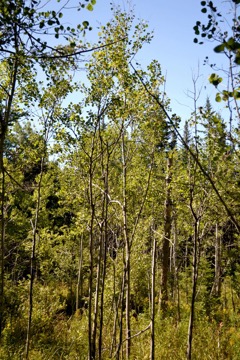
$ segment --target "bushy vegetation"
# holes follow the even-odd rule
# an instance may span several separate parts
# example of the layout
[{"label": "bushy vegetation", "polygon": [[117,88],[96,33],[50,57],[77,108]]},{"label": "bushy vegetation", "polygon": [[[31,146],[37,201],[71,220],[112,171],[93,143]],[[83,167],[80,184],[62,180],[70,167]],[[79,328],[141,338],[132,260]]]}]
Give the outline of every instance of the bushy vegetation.
[{"label": "bushy vegetation", "polygon": [[[164,79],[159,62],[154,60],[144,69],[133,62],[134,57],[153,37],[144,21],[136,21],[133,12],[127,13],[118,8],[114,10],[113,19],[100,29],[98,43],[91,47],[91,56],[86,63],[87,82],[72,77],[79,68],[79,55],[90,49],[82,46],[81,36],[90,26],[85,20],[76,30],[61,25],[62,13],[37,11],[39,1],[21,1],[13,2],[6,0],[1,6],[0,27],[10,30],[8,23],[12,20],[11,35],[3,37],[1,45],[0,114],[1,135],[0,148],[1,197],[0,318],[0,359],[53,359],[128,359],[201,359],[236,360],[240,358],[240,277],[239,247],[240,213],[239,131],[236,123],[239,119],[238,96],[239,75],[230,68],[226,73],[233,88],[217,94],[227,103],[231,114],[230,123],[216,112],[209,99],[197,111],[197,98],[193,98],[195,110],[182,129],[183,120],[171,114],[170,101],[164,91]],[[216,51],[238,55],[239,18],[234,19],[234,43],[212,28],[220,16],[211,1],[201,5],[212,17],[208,29],[199,23],[194,28],[197,35],[202,31],[212,31],[210,39],[216,34],[216,40],[226,42]],[[52,34],[48,27],[55,27],[55,40],[61,38],[64,44],[50,45],[44,39]],[[212,75],[209,80],[217,87],[223,79]],[[90,11],[95,4],[93,0],[86,5]],[[234,9],[238,10],[238,1],[232,1]],[[42,74],[44,80],[39,81],[37,72]],[[37,40],[34,36],[39,32],[42,37]],[[74,101],[66,101],[70,94]]]}]

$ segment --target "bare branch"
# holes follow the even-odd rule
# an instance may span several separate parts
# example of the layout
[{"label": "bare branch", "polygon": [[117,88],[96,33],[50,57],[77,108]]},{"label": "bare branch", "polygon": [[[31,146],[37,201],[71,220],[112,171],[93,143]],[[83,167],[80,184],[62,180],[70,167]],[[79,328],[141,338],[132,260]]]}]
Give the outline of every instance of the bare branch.
[{"label": "bare branch", "polygon": [[198,155],[194,153],[182,136],[173,120],[167,111],[157,95],[153,94],[143,80],[139,73],[132,64],[130,61],[130,63],[131,67],[146,91],[148,95],[152,97],[162,110],[172,126],[177,136],[180,140],[183,145],[192,157],[198,166],[202,173],[209,182],[211,185],[219,200],[225,209],[229,217],[236,227],[239,233],[240,233],[240,225],[233,214],[226,202],[221,195],[213,180],[209,174],[204,168],[198,157]]}]

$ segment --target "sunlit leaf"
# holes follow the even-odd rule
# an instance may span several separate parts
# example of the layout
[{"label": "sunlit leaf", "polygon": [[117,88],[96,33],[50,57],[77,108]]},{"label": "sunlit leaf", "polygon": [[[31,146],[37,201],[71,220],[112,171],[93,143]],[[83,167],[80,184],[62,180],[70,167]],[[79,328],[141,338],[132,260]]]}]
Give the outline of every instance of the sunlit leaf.
[{"label": "sunlit leaf", "polygon": [[45,25],[45,21],[43,20],[42,19],[39,25],[39,28],[42,29]]},{"label": "sunlit leaf", "polygon": [[93,11],[93,8],[92,3],[91,5],[90,3],[86,6],[87,10],[92,11]]},{"label": "sunlit leaf", "polygon": [[224,51],[225,47],[225,43],[223,43],[219,45],[214,48],[214,50],[216,53],[220,53],[220,52]]},{"label": "sunlit leaf", "polygon": [[237,53],[237,54],[234,61],[237,65],[240,65],[240,53]]},{"label": "sunlit leaf", "polygon": [[87,21],[83,21],[82,26],[83,24],[84,28],[87,28],[89,26],[89,22]]},{"label": "sunlit leaf", "polygon": [[223,80],[221,77],[214,73],[212,73],[209,77],[209,82],[215,86],[218,86]]},{"label": "sunlit leaf", "polygon": [[228,101],[229,97],[233,96],[232,95],[232,93],[226,90],[223,90],[222,95],[222,100],[227,101]]},{"label": "sunlit leaf", "polygon": [[240,89],[236,89],[238,90],[234,90],[233,95],[234,98],[238,100],[240,99],[240,90],[239,92]]}]

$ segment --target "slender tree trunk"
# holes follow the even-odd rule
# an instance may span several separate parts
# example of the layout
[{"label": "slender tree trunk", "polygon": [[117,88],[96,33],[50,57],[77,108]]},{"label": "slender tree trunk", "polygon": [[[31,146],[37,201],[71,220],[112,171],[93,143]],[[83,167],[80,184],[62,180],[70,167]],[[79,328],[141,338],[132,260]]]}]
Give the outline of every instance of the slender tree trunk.
[{"label": "slender tree trunk", "polygon": [[[115,281],[115,273],[116,275],[115,262],[114,264],[114,302],[113,306],[114,312],[114,319],[113,330],[111,347],[110,358],[114,358],[117,360],[119,360],[121,347],[122,347],[123,329],[123,312],[124,300],[124,296],[125,284],[124,286],[125,276],[124,272],[123,270],[120,292],[117,299],[115,298],[116,294]],[[118,341],[118,345],[117,342],[117,324],[119,327],[118,332],[119,336]],[[113,354],[113,350],[116,349],[114,356]],[[120,317],[119,314],[119,309],[120,311]]]},{"label": "slender tree trunk", "polygon": [[88,183],[89,201],[91,217],[90,216],[89,235],[89,271],[88,298],[89,296],[88,303],[88,346],[89,344],[88,353],[88,360],[94,360],[96,356],[96,342],[94,341],[92,313],[93,307],[93,280],[94,258],[94,231],[95,209],[95,203],[93,191],[94,161],[95,144],[96,140],[96,135],[98,123],[97,123],[94,129],[94,132],[92,137],[91,148],[89,158],[89,168],[88,173],[89,179]]},{"label": "slender tree trunk", "polygon": [[41,197],[41,191],[43,175],[44,168],[44,164],[47,154],[47,144],[49,133],[49,125],[46,118],[44,126],[44,150],[43,154],[41,158],[41,162],[39,178],[37,189],[37,198],[36,203],[35,216],[34,221],[31,222],[32,226],[33,235],[32,240],[32,246],[30,266],[30,273],[29,296],[29,301],[28,318],[27,333],[25,347],[25,356],[26,360],[29,358],[29,354],[31,335],[32,316],[33,308],[33,293],[34,281],[36,273],[36,246],[38,230],[38,223],[40,211]]},{"label": "slender tree trunk", "polygon": [[79,300],[82,296],[82,273],[83,255],[83,236],[82,234],[80,238],[79,251],[79,256],[78,273],[77,278],[76,295],[76,312],[79,308]]},{"label": "slender tree trunk", "polygon": [[122,280],[121,292],[119,297],[120,309],[119,329],[119,340],[116,352],[116,360],[119,360],[122,347],[123,337],[123,312],[124,304],[125,286],[125,282],[126,278],[125,271],[125,267],[124,265]]},{"label": "slender tree trunk", "polygon": [[199,220],[194,213],[195,222],[194,220],[194,227],[193,248],[193,255],[192,276],[192,288],[190,313],[188,331],[187,352],[187,360],[191,360],[192,358],[192,348],[193,330],[194,322],[195,308],[195,304],[197,288],[198,273],[199,257],[199,248],[198,244],[199,240]]},{"label": "slender tree trunk", "polygon": [[176,215],[175,213],[174,220],[174,227],[173,246],[173,254],[172,258],[173,270],[172,268],[173,274],[173,298],[174,300],[177,304],[177,322],[180,322],[181,315],[180,314],[180,298],[179,289],[178,272],[177,253],[178,242],[177,227],[177,220]]},{"label": "slender tree trunk", "polygon": [[31,326],[32,322],[33,302],[33,286],[35,274],[36,264],[36,256],[35,258],[36,245],[37,229],[35,228],[35,224],[33,224],[33,228],[32,249],[31,253],[30,272],[30,277],[29,292],[28,307],[29,305],[28,314],[27,335],[26,339],[25,350],[25,359],[28,360],[29,358],[30,341],[31,337]]},{"label": "slender tree trunk", "polygon": [[102,233],[102,223],[101,225],[101,232],[99,240],[98,256],[97,267],[96,287],[95,291],[95,295],[94,310],[93,323],[92,338],[93,352],[96,357],[96,346],[97,332],[98,322],[99,304],[100,288],[100,284],[102,272],[102,248],[103,244]]},{"label": "slender tree trunk", "polygon": [[104,185],[103,218],[103,250],[102,248],[103,253],[102,276],[102,285],[100,303],[100,308],[99,331],[99,340],[98,344],[99,356],[99,360],[101,360],[102,356],[102,334],[103,328],[104,306],[104,300],[105,282],[106,274],[107,250],[108,228],[108,206],[109,202],[108,193],[108,183],[109,167],[108,169],[109,164],[109,160],[108,143],[107,146],[107,158],[106,165],[102,164],[102,168],[104,172]]},{"label": "slender tree trunk", "polygon": [[90,159],[89,170],[89,192],[91,215],[90,225],[89,242],[89,287],[88,294],[89,292],[88,314],[88,329],[89,351],[89,360],[91,360],[95,359],[95,347],[92,340],[92,295],[93,273],[93,232],[94,224],[95,210],[95,206],[93,198],[93,168],[92,170],[93,164],[93,148],[94,146],[92,142],[92,151]]},{"label": "slender tree trunk", "polygon": [[170,262],[170,243],[172,216],[172,211],[171,188],[171,184],[172,176],[171,171],[173,159],[171,153],[168,157],[167,162],[166,188],[166,195],[164,215],[164,234],[162,246],[162,264],[161,287],[161,300],[160,307],[163,317],[165,317],[167,309],[168,297],[168,278]]},{"label": "slender tree trunk", "polygon": [[127,224],[127,191],[126,193],[127,185],[127,168],[126,157],[125,142],[124,127],[122,133],[122,165],[123,169],[122,178],[123,203],[123,232],[125,243],[125,274],[126,296],[126,306],[125,310],[126,320],[126,360],[130,359],[131,342],[131,338],[130,315],[130,296],[131,290],[130,285],[130,243]]},{"label": "slender tree trunk", "polygon": [[110,352],[110,356],[108,357],[112,358],[113,356],[113,352],[116,346],[116,342],[117,324],[118,315],[119,305],[119,299],[120,295],[119,295],[117,300],[116,295],[116,271],[115,262],[113,259],[113,307],[112,305],[113,309],[114,316],[113,325],[112,338]]},{"label": "slender tree trunk", "polygon": [[221,291],[221,238],[219,235],[218,228],[218,224],[216,224],[215,235],[215,272],[214,281],[211,293],[212,293],[212,295],[216,297],[220,297]]},{"label": "slender tree trunk", "polygon": [[150,360],[154,360],[155,358],[155,277],[156,257],[156,239],[154,233],[153,235],[152,254],[151,276],[151,335],[150,354]]},{"label": "slender tree trunk", "polygon": [[[38,222],[40,209],[41,197],[41,189],[43,173],[43,168],[45,157],[45,153],[41,160],[41,169],[40,176],[38,184],[37,193],[37,200],[35,214],[35,218],[32,224],[33,237],[32,238],[32,249],[31,253],[30,272],[29,296],[29,303],[28,318],[27,333],[25,349],[25,356],[26,360],[29,358],[29,353],[31,333],[32,316],[33,308],[33,289],[36,270],[36,245],[38,229]],[[45,140],[45,147],[46,145],[46,138]],[[46,153],[46,148],[45,151]]]},{"label": "slender tree trunk", "polygon": [[0,257],[1,264],[0,269],[1,273],[0,282],[1,280],[0,289],[0,340],[1,338],[3,328],[4,306],[4,256],[5,236],[5,213],[4,209],[5,197],[5,173],[3,167],[3,153],[1,153],[0,156],[1,156],[0,160],[1,174],[0,172],[1,178],[1,217],[0,221],[1,231],[1,237],[0,248],[1,252]]},{"label": "slender tree trunk", "polygon": [[5,140],[11,116],[13,99],[14,97],[17,81],[18,64],[18,60],[17,56],[18,52],[17,31],[17,24],[14,29],[15,41],[15,49],[16,51],[15,58],[13,61],[13,71],[11,75],[10,84],[10,90],[3,88],[7,95],[6,105],[5,109],[2,107],[0,107],[0,165],[1,187],[1,193],[0,197],[1,205],[0,234],[1,238],[0,243],[0,272],[1,270],[0,279],[0,340],[2,333],[3,328],[4,306],[4,258],[5,236],[5,213],[4,209],[5,199],[5,184],[4,157],[4,152]]}]

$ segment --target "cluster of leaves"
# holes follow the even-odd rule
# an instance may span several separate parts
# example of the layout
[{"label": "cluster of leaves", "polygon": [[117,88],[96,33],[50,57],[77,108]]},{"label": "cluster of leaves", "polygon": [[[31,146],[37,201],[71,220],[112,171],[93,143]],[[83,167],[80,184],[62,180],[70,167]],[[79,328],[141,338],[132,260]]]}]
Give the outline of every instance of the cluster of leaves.
[{"label": "cluster of leaves", "polygon": [[[85,0],[88,4],[87,3],[86,7],[89,11],[93,11],[94,7],[95,3],[96,5],[96,0],[92,0],[88,1],[90,0]],[[80,5],[83,7],[85,7],[85,4]]]},{"label": "cluster of leaves", "polygon": [[[229,105],[232,99],[235,103],[235,109],[237,109],[236,100],[239,100],[240,96],[239,79],[237,71],[235,73],[233,69],[240,64],[240,17],[237,12],[240,2],[238,1],[230,0],[230,5],[228,10],[231,14],[232,18],[228,19],[229,15],[227,13],[225,18],[212,1],[201,1],[202,13],[207,15],[208,20],[207,25],[198,20],[193,28],[196,36],[194,39],[194,43],[204,44],[203,39],[207,39],[218,43],[218,45],[214,47],[214,52],[224,54],[227,58],[229,62],[229,71],[227,76],[229,77],[231,86],[221,91],[216,94],[216,101],[219,102],[222,100],[228,102]],[[214,72],[209,76],[209,82],[217,88],[219,84],[223,82],[223,77]],[[216,67],[212,63],[211,68]],[[198,36],[203,40],[199,41]],[[208,62],[208,57],[206,57],[206,62]]]},{"label": "cluster of leaves", "polygon": [[[197,150],[197,157],[206,171],[221,188],[221,192],[239,221],[240,216],[239,201],[240,190],[239,151],[229,142],[225,123],[212,108],[208,101],[201,114],[193,116],[192,123],[201,122],[202,130],[201,137],[186,124],[184,138],[188,148],[183,149],[178,143],[174,131],[179,130],[179,118],[174,116],[169,120],[164,109],[169,110],[169,101],[161,90],[164,84],[160,64],[154,59],[144,71],[139,67],[135,70],[130,64],[136,53],[152,39],[144,21],[134,25],[135,17],[117,9],[113,20],[101,28],[99,42],[86,67],[88,82],[81,86],[72,85],[71,68],[68,62],[59,61],[58,55],[63,54],[63,48],[55,49],[56,59],[45,59],[49,71],[46,84],[35,82],[36,73],[29,67],[20,69],[18,90],[14,95],[11,114],[15,127],[10,122],[3,151],[6,194],[3,200],[5,245],[4,272],[6,286],[0,357],[18,358],[23,351],[28,314],[29,280],[34,288],[30,357],[35,358],[87,358],[92,339],[102,347],[102,358],[113,358],[119,355],[125,340],[123,330],[125,326],[123,315],[127,313],[125,298],[129,295],[129,322],[135,334],[142,334],[141,339],[133,335],[132,358],[147,357],[150,335],[147,331],[155,315],[156,336],[155,349],[157,358],[180,358],[184,356],[191,291],[191,276],[194,230],[194,220],[199,219],[199,280],[196,302],[196,341],[194,345],[194,357],[202,356],[201,350],[207,343],[215,358],[221,359],[221,350],[228,351],[232,357],[239,353],[239,348],[232,350],[226,340],[237,342],[230,329],[237,329],[239,317],[234,307],[240,303],[236,272],[238,268],[239,235],[220,204],[213,189],[188,152]],[[2,7],[3,13],[28,37],[25,59],[36,51],[44,56],[52,49],[41,39],[35,38],[34,33],[41,29],[43,38],[52,27],[56,28],[55,37],[68,31],[72,37],[76,32],[60,26],[61,12],[49,11],[36,14],[35,7],[40,2],[32,1],[28,7],[23,0],[19,0],[7,8]],[[165,227],[167,220],[170,230],[167,240],[169,251],[168,302],[166,320],[160,320],[158,310],[150,316],[151,304],[159,303],[163,253],[162,242],[166,240]],[[33,129],[30,124],[22,126],[18,118],[29,120],[37,107],[40,111],[41,129]],[[63,107],[62,102],[72,91],[81,89],[82,102]],[[2,52],[12,51],[16,39],[13,26],[11,35],[3,37]],[[8,85],[12,68],[7,61],[1,64],[5,70],[1,90]],[[221,245],[220,278],[217,278],[214,260],[217,255],[217,240]],[[56,160],[49,156],[49,141],[51,133],[61,154],[52,152]],[[208,9],[220,17],[213,3],[202,2],[204,14]],[[216,88],[222,82],[222,78],[213,73],[209,79]],[[215,36],[214,21],[210,16],[211,24],[201,30]],[[36,238],[36,253],[32,256],[33,230]],[[211,332],[217,333],[217,340],[207,338]],[[86,6],[90,11],[96,1],[92,0]],[[19,109],[18,103],[29,109],[26,113]],[[31,274],[31,261],[34,256],[34,276]],[[218,280],[219,292],[214,293],[214,285]],[[163,109],[154,99],[163,99]],[[171,210],[170,216],[164,216],[166,207]],[[152,280],[153,264],[157,281]],[[33,226],[37,208],[38,214],[37,223]],[[14,4],[22,5],[18,12]],[[139,78],[144,80],[148,93]],[[156,250],[154,254],[153,245],[156,240]],[[27,21],[21,30],[21,22]],[[26,94],[21,88],[26,85]],[[234,138],[239,142],[239,133]],[[169,159],[173,162],[170,170]],[[221,285],[226,287],[221,293]],[[26,32],[29,25],[32,31]]]},{"label": "cluster of leaves", "polygon": [[[14,53],[21,46],[21,52],[30,57],[37,58],[47,56],[54,49],[50,45],[47,36],[52,34],[53,31],[56,40],[60,37],[70,42],[71,47],[75,47],[76,45],[72,39],[82,32],[91,29],[88,21],[84,21],[75,28],[66,25],[62,22],[64,5],[58,11],[45,9],[43,12],[40,0],[3,0],[0,5],[0,32],[1,36],[0,43],[0,51],[1,55]],[[93,10],[96,0],[93,0],[85,6],[89,10]],[[79,10],[86,5],[83,4],[76,9]],[[60,48],[57,52],[61,53]]]},{"label": "cluster of leaves", "polygon": [[[207,340],[199,335],[199,329],[203,326],[210,332],[221,320],[228,331],[227,316],[220,308],[226,299],[214,300],[211,295],[214,276],[214,224],[220,220],[222,248],[222,283],[232,277],[233,286],[237,288],[234,272],[237,262],[237,235],[218,203],[210,186],[188,158],[188,154],[175,144],[173,148],[165,146],[159,147],[157,143],[167,144],[171,139],[165,138],[164,128],[165,116],[158,112],[150,98],[146,98],[143,88],[129,84],[132,91],[128,92],[125,82],[119,79],[118,88],[106,89],[103,85],[101,94],[96,91],[92,113],[96,115],[95,104],[105,107],[106,98],[109,106],[103,117],[96,117],[91,125],[78,124],[78,117],[72,111],[72,121],[81,127],[81,137],[76,136],[73,148],[67,148],[68,136],[62,136],[61,141],[66,148],[58,164],[46,159],[42,187],[41,211],[38,225],[37,268],[35,285],[38,295],[33,314],[32,346],[31,355],[40,348],[45,357],[52,355],[56,350],[56,358],[63,355],[78,354],[79,348],[87,355],[87,312],[89,269],[89,232],[91,208],[89,204],[89,170],[93,142],[93,189],[95,221],[93,226],[94,246],[93,289],[97,268],[99,239],[104,218],[102,211],[103,202],[104,170],[108,170],[108,208],[106,245],[107,249],[107,270],[104,300],[104,327],[106,334],[112,333],[114,310],[120,316],[117,300],[121,290],[124,240],[121,209],[122,191],[121,178],[122,174],[120,133],[123,119],[129,130],[125,132],[125,144],[128,155],[128,180],[127,191],[129,231],[134,229],[137,211],[140,207],[154,153],[154,162],[148,195],[135,235],[132,240],[131,287],[132,328],[136,333],[149,324],[149,275],[151,259],[152,236],[157,237],[159,254],[163,227],[162,215],[165,199],[165,163],[170,150],[173,154],[174,164],[172,171],[172,201],[175,223],[172,228],[171,243],[176,235],[179,243],[174,245],[176,259],[177,275],[172,268],[171,277],[178,276],[170,285],[172,295],[169,300],[169,311],[165,323],[158,319],[166,332],[174,331],[172,321],[176,321],[179,310],[183,321],[179,323],[177,333],[170,339],[175,349],[169,349],[167,338],[157,324],[156,339],[161,337],[166,343],[163,350],[156,347],[156,354],[172,355],[177,348],[184,352],[187,333],[186,324],[189,308],[185,298],[189,297],[192,247],[192,220],[189,208],[189,189],[195,176],[194,208],[202,210],[201,226],[204,236],[201,240],[201,281],[197,298],[196,334],[198,341],[194,348],[194,354]],[[22,128],[19,124],[8,138],[9,148],[6,154],[6,166],[12,178],[8,178],[7,197],[8,213],[6,255],[7,295],[6,301],[9,310],[3,335],[3,349],[8,346],[13,359],[24,344],[24,336],[19,337],[19,328],[26,328],[26,317],[30,248],[30,221],[33,215],[36,192],[34,191],[39,171],[35,167],[40,157],[42,137],[28,125]],[[239,189],[236,183],[238,154],[228,154],[229,146],[226,139],[226,129],[223,121],[213,110],[208,102],[199,119],[204,129],[203,137],[199,141],[199,156],[210,173],[221,182],[222,189],[229,198],[239,196]],[[75,315],[76,297],[75,291],[80,253],[83,258],[80,307]],[[107,50],[101,57],[102,64],[96,71],[100,76],[104,65],[108,71],[107,61],[113,56]],[[116,110],[111,108],[112,94],[122,97],[125,92],[124,102],[120,101]],[[90,85],[86,92],[86,106],[90,107],[94,90]],[[139,356],[139,343],[137,337],[133,342],[133,352]],[[145,73],[145,78],[152,79],[153,89],[155,84],[154,72]],[[191,129],[187,130],[189,146],[194,146]],[[91,82],[100,81],[101,77],[93,78],[90,65],[89,77]],[[83,242],[82,254],[78,251],[81,237]],[[94,67],[96,53],[89,62]],[[231,201],[238,214],[237,201]],[[14,294],[9,291],[11,282],[15,289]],[[110,336],[106,335],[103,342],[110,342]],[[128,79],[134,83],[136,79],[129,74]],[[149,342],[149,333],[145,334],[144,341]],[[58,349],[60,341],[64,343],[64,349]],[[151,231],[153,220],[155,224],[155,232]],[[178,291],[181,307],[176,301]],[[156,304],[159,289],[156,285]],[[234,301],[238,303],[239,299],[234,294]],[[159,264],[156,274],[160,274]],[[100,122],[96,128],[97,118]]]},{"label": "cluster of leaves", "polygon": [[[199,21],[197,21],[195,26],[193,28],[197,36],[201,36],[203,38],[212,39],[218,31],[218,18],[222,17],[221,13],[217,12],[217,8],[214,6],[212,1],[201,1],[202,10],[201,8],[202,13],[207,14],[208,16],[208,23],[205,25],[203,24]],[[196,43],[203,44],[203,40],[199,42],[198,38],[194,38],[194,42]]]}]

